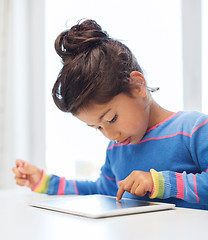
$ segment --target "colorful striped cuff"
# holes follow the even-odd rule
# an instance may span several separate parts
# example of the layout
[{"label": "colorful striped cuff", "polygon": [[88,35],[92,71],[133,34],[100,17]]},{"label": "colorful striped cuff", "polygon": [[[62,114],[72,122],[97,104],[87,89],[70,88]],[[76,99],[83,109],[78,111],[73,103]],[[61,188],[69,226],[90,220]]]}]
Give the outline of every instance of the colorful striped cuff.
[{"label": "colorful striped cuff", "polygon": [[42,175],[39,182],[32,188],[32,191],[38,193],[47,193],[48,188],[50,179],[51,177],[51,175],[46,175],[44,170],[42,170]]},{"label": "colorful striped cuff", "polygon": [[161,199],[163,198],[165,186],[164,185],[165,180],[163,176],[162,177],[162,172],[158,172],[153,169],[151,169],[150,172],[152,176],[153,182],[154,184],[153,189],[149,196],[151,199],[156,198],[161,198]]}]

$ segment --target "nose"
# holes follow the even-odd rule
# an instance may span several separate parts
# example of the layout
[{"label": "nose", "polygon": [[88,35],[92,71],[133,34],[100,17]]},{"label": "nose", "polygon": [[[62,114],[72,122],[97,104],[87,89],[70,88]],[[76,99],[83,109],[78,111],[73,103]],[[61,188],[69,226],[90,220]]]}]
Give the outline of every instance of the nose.
[{"label": "nose", "polygon": [[103,134],[103,135],[111,141],[118,141],[120,135],[118,131],[110,129],[111,128],[105,128],[105,130],[104,128],[102,132]]}]

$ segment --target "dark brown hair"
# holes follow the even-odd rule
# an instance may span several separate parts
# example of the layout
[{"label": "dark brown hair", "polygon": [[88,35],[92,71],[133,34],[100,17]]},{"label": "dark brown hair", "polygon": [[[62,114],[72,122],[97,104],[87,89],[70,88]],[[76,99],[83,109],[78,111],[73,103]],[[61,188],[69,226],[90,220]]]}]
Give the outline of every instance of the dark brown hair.
[{"label": "dark brown hair", "polygon": [[85,20],[72,27],[72,28],[61,33],[57,38],[55,42],[55,50],[62,59],[63,66],[54,85],[52,92],[53,98],[55,103],[59,109],[65,112],[70,112],[76,115],[79,109],[86,107],[92,102],[102,104],[107,102],[120,93],[125,93],[131,95],[131,86],[129,83],[129,76],[132,71],[138,71],[142,73],[142,70],[128,47],[121,43],[120,41],[110,38],[106,32],[102,30],[100,26],[93,20]]}]

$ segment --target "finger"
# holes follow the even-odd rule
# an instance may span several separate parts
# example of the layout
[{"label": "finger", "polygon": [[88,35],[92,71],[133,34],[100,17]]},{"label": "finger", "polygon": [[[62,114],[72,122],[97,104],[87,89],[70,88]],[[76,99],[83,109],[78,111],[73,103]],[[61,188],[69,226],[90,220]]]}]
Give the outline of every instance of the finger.
[{"label": "finger", "polygon": [[117,200],[120,200],[122,197],[125,191],[122,186],[120,187],[119,188],[117,192]]},{"label": "finger", "polygon": [[130,192],[132,187],[134,183],[134,179],[129,179],[131,178],[127,179],[124,181],[123,182],[121,185],[125,191],[126,191]]},{"label": "finger", "polygon": [[19,168],[14,167],[12,170],[15,175],[20,178],[26,178],[26,174],[22,174],[18,169]]},{"label": "finger", "polygon": [[140,185],[138,181],[134,182],[131,188],[130,192],[132,195],[136,195],[136,190],[139,186]]},{"label": "finger", "polygon": [[118,182],[118,184],[120,187],[123,182],[123,180],[122,180]]},{"label": "finger", "polygon": [[21,178],[15,177],[16,183],[17,184],[21,186],[29,186],[29,181],[27,179],[23,179]]},{"label": "finger", "polygon": [[15,166],[13,169],[12,167],[12,171],[15,175],[19,175],[19,172]]},{"label": "finger", "polygon": [[16,166],[19,167],[23,166],[25,162],[26,161],[24,161],[20,159],[16,159]]},{"label": "finger", "polygon": [[124,179],[125,180],[120,181],[119,186],[120,184],[120,188],[118,189],[117,196],[117,200],[120,200],[121,199],[124,192],[126,191],[130,192],[132,186],[134,182],[134,180],[131,176],[130,174],[129,176]]},{"label": "finger", "polygon": [[22,186],[26,186],[20,183],[16,182],[17,185]]},{"label": "finger", "polygon": [[141,185],[140,185],[136,188],[135,193],[135,195],[143,197],[147,192],[148,191],[145,191],[144,187]]}]

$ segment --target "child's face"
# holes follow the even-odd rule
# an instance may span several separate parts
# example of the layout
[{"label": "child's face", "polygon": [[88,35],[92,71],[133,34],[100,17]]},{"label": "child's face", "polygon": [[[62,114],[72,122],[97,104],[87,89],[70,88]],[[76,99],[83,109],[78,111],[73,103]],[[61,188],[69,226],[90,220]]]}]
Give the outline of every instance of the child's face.
[{"label": "child's face", "polygon": [[80,113],[76,115],[76,117],[87,124],[87,125],[100,130],[103,135],[109,139],[125,145],[131,144],[135,144],[140,141],[149,127],[150,111],[150,105],[148,99],[146,95],[146,89],[139,90],[134,88],[133,93],[133,98],[127,95],[122,93],[113,98],[111,101],[105,104],[91,104],[90,107],[84,109],[80,111]]}]

